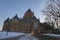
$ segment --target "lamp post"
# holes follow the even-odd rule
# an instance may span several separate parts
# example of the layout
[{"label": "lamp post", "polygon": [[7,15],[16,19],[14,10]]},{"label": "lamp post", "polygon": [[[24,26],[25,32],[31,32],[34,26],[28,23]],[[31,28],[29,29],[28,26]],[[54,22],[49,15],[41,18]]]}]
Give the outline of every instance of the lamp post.
[{"label": "lamp post", "polygon": [[7,37],[9,30],[10,32],[9,24],[10,24],[8,20],[8,25],[6,31],[6,35]]}]

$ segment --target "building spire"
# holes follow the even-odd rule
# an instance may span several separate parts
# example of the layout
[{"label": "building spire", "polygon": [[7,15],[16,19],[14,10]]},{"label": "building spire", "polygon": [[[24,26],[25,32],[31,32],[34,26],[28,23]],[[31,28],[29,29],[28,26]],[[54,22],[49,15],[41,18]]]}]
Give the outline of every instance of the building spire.
[{"label": "building spire", "polygon": [[17,13],[13,18],[13,19],[18,18]]},{"label": "building spire", "polygon": [[25,12],[32,12],[33,13],[30,8]]}]

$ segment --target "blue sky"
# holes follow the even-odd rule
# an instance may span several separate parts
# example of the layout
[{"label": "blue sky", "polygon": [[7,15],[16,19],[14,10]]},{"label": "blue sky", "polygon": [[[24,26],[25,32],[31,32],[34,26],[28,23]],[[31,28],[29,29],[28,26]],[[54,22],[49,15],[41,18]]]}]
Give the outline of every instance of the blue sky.
[{"label": "blue sky", "polygon": [[4,20],[5,20],[9,17],[10,18],[14,17],[17,13],[18,17],[21,17],[19,18],[23,17],[24,13],[30,8],[34,13],[36,17],[40,19],[41,22],[45,21],[43,20],[44,18],[41,11],[44,7],[45,3],[46,0],[0,0],[0,30],[2,28]]}]

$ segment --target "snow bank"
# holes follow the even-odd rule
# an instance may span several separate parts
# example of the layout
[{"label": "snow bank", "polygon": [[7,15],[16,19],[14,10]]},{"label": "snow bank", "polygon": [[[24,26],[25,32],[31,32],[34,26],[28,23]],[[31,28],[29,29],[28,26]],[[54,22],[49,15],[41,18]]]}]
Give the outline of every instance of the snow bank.
[{"label": "snow bank", "polygon": [[45,35],[55,37],[60,38],[60,34],[42,34]]},{"label": "snow bank", "polygon": [[[7,32],[9,33],[5,32],[0,32],[0,39],[7,38],[13,37],[20,36],[24,35],[26,33],[22,33],[12,32]],[[7,35],[6,36],[6,34],[7,34]]]},{"label": "snow bank", "polygon": [[39,40],[30,34],[27,35],[19,39],[20,40]]}]

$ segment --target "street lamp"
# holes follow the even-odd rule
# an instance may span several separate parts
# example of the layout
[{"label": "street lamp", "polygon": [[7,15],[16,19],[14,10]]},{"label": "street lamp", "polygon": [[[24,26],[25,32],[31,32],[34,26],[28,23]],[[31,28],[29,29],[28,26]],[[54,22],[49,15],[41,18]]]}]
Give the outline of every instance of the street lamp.
[{"label": "street lamp", "polygon": [[10,30],[9,26],[10,22],[8,20],[8,25],[6,31],[6,35],[7,37],[8,33]]}]

